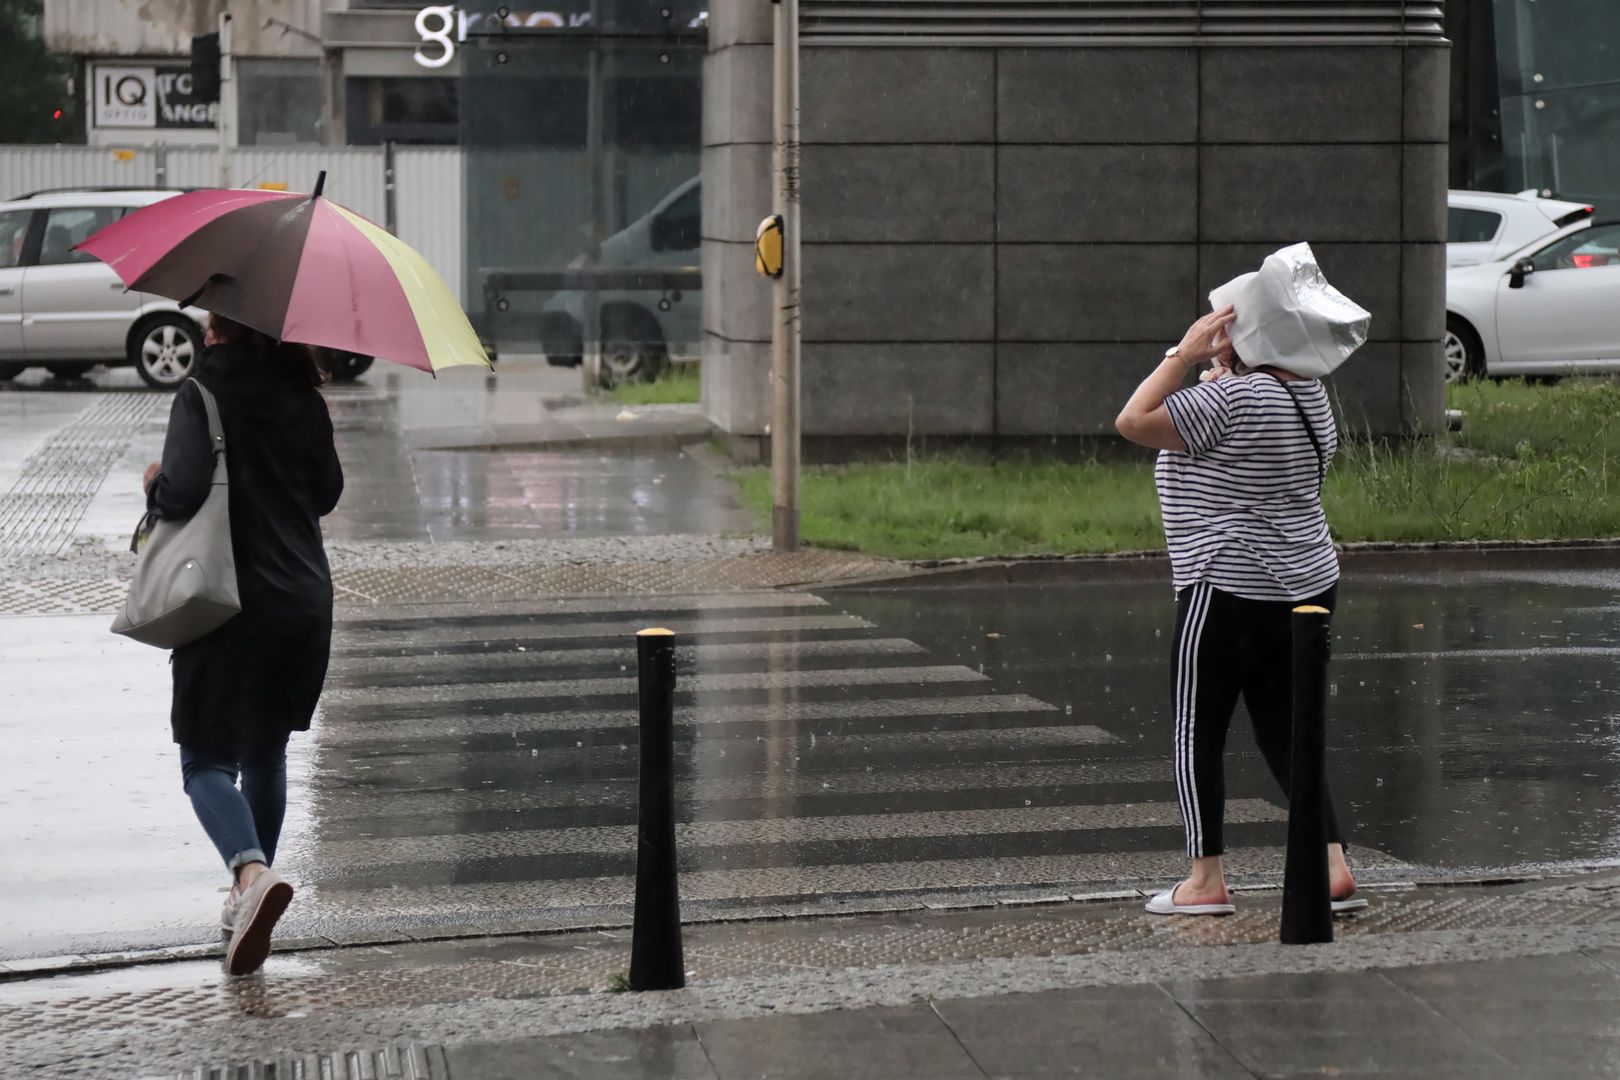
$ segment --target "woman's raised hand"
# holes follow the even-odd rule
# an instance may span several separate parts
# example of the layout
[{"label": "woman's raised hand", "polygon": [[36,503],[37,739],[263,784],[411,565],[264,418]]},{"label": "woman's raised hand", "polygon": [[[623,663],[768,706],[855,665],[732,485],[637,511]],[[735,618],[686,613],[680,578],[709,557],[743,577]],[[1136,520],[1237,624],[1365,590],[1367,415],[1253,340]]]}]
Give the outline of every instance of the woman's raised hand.
[{"label": "woman's raised hand", "polygon": [[1219,363],[1230,360],[1234,355],[1227,327],[1235,320],[1235,308],[1228,306],[1203,316],[1195,322],[1187,331],[1178,347],[1178,356],[1189,368],[1207,360]]}]

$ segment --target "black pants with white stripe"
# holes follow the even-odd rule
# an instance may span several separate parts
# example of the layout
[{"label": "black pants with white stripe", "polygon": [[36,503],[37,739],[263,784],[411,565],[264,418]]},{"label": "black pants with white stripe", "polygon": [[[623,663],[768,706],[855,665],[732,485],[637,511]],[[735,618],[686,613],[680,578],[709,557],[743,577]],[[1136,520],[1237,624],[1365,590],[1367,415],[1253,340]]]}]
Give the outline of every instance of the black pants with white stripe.
[{"label": "black pants with white stripe", "polygon": [[[1336,587],[1312,599],[1295,603],[1245,599],[1198,582],[1177,594],[1178,616],[1174,658],[1175,776],[1190,858],[1223,854],[1224,782],[1223,756],[1228,729],[1240,695],[1250,715],[1258,747],[1287,798],[1290,787],[1291,753],[1291,610],[1302,602],[1333,610]],[[1329,842],[1345,842],[1330,795],[1326,817]]]}]

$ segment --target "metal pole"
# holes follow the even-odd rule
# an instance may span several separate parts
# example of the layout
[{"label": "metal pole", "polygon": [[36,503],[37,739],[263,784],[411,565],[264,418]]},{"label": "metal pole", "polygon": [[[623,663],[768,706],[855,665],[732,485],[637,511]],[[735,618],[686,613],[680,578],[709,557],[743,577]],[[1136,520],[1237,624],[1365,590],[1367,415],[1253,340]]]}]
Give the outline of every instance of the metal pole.
[{"label": "metal pole", "polygon": [[678,989],[685,985],[675,841],[673,764],[673,700],[676,676],[674,633],[666,629],[648,629],[637,634],[640,722],[640,755],[638,839],[635,904],[629,986],[634,991]]},{"label": "metal pole", "polygon": [[[589,271],[595,272],[600,266],[602,244],[608,235],[604,220],[606,202],[602,196],[605,185],[604,144],[606,139],[605,94],[604,82],[609,64],[600,38],[593,38],[588,58],[586,151],[589,182],[589,200],[588,205],[590,238],[585,267]],[[598,395],[602,389],[602,350],[600,286],[594,277],[586,295],[584,322],[581,337],[581,370],[587,395]],[[590,13],[592,28],[601,27],[600,3],[593,0]]]},{"label": "metal pole", "polygon": [[1283,944],[1317,944],[1334,940],[1326,830],[1325,727],[1331,613],[1327,609],[1315,606],[1295,607],[1292,617],[1292,746],[1287,849],[1280,937]]},{"label": "metal pole", "polygon": [[384,192],[385,199],[384,226],[389,232],[397,235],[398,228],[396,176],[396,154],[395,145],[392,140],[384,141],[383,152]]},{"label": "metal pole", "polygon": [[796,552],[800,543],[800,298],[799,69],[799,0],[777,0],[774,41],[774,134],[773,163],[776,210],[782,216],[784,233],[783,272],[775,281],[772,350],[773,407],[771,433],[771,453],[773,477],[773,547],[778,552]]},{"label": "metal pole", "polygon": [[219,19],[220,71],[220,93],[218,106],[219,166],[220,188],[232,187],[230,152],[231,142],[234,136],[233,110],[232,105],[235,95],[231,32],[232,17],[229,12],[221,12]]}]

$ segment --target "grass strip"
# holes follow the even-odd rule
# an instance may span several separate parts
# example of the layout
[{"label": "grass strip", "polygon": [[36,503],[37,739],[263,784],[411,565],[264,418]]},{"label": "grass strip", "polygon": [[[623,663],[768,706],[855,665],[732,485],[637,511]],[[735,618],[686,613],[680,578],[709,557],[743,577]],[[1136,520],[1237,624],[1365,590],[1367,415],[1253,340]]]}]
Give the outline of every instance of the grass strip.
[{"label": "grass strip", "polygon": [[613,387],[607,395],[614,401],[627,406],[699,403],[701,398],[701,372],[699,363],[671,363],[665,367],[656,380],[649,382],[624,382]]},{"label": "grass strip", "polygon": [[[1450,389],[1449,405],[1466,413],[1464,431],[1419,442],[1396,443],[1346,434],[1325,485],[1324,500],[1335,537],[1342,542],[1585,539],[1620,535],[1620,382],[1571,378],[1554,386],[1482,381]],[[801,530],[808,544],[909,559],[1012,555],[1098,553],[1163,548],[1162,530],[1149,460],[1092,460],[1076,464],[1030,458],[991,460],[981,456],[954,454],[805,470],[802,483]],[[770,508],[769,471],[758,469],[740,475],[745,501],[767,521]]]}]

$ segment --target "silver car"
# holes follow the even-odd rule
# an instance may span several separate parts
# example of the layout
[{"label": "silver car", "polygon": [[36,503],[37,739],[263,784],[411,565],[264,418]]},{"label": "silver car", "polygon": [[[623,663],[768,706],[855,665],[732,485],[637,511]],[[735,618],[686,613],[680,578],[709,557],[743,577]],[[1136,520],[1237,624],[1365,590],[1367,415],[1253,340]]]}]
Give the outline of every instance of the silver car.
[{"label": "silver car", "polygon": [[42,366],[59,378],[75,378],[97,365],[133,365],[150,386],[173,389],[190,376],[203,344],[203,312],[154,295],[127,291],[115,273],[102,262],[76,250],[74,246],[131,211],[180,193],[175,190],[83,190],[43,193],[0,204],[0,380],[10,380],[31,366]]}]

